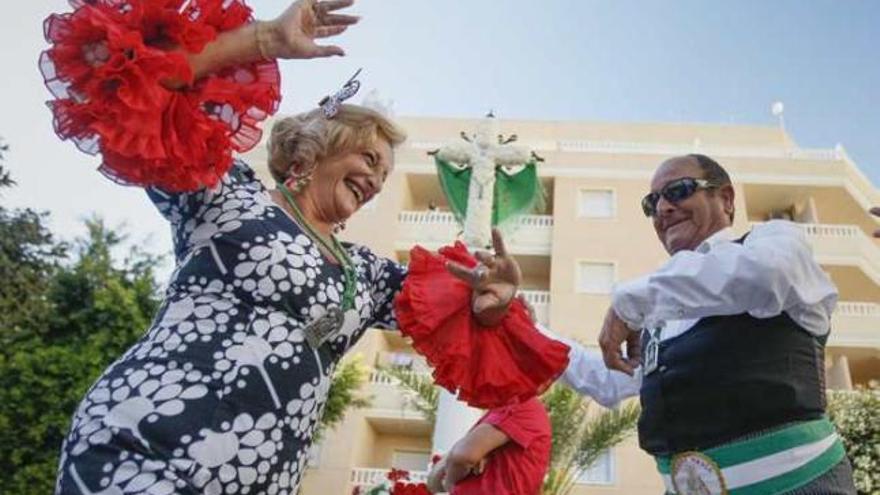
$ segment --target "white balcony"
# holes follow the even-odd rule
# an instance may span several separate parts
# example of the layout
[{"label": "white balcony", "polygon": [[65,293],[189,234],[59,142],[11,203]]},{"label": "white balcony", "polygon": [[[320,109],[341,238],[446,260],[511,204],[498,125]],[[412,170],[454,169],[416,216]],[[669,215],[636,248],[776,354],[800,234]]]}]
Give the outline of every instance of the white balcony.
[{"label": "white balcony", "polygon": [[828,344],[830,346],[861,347],[880,347],[880,304],[865,302],[839,302],[832,316],[831,331]]},{"label": "white balcony", "polygon": [[[350,481],[352,488],[356,486],[364,487],[368,487],[376,485],[384,481],[390,469],[362,468],[353,468],[351,472]],[[423,483],[427,481],[428,471],[409,471],[409,481],[415,483]]]},{"label": "white balcony", "polygon": [[[880,285],[880,249],[870,237],[859,227],[852,225],[824,224],[795,224],[803,229],[812,247],[815,258],[820,264],[857,266],[876,283]],[[751,227],[761,222],[751,222]]]},{"label": "white balcony", "polygon": [[[399,386],[397,381],[381,373],[375,371],[370,374],[369,393],[372,399],[370,408],[366,414],[367,416],[388,417],[394,417],[404,419],[423,419],[422,415],[412,406],[405,390]],[[422,376],[430,377],[429,373]]]},{"label": "white balcony", "polygon": [[[429,436],[433,430],[433,424],[412,405],[412,400],[404,389],[400,387],[397,380],[375,370],[369,376],[368,393],[371,397],[371,407],[363,411],[364,416],[377,433],[396,435],[421,436]],[[430,373],[422,371],[414,372],[430,379]]]},{"label": "white balcony", "polygon": [[[370,383],[376,385],[394,387],[398,386],[398,381],[384,373],[378,371],[378,370],[374,370],[370,373],[369,380]],[[430,371],[415,371],[411,373],[430,379],[432,375]]]},{"label": "white balcony", "polygon": [[[423,211],[401,211],[398,217],[400,232],[397,248],[403,250],[409,250],[413,245],[418,244],[430,249],[435,249],[451,243],[459,237],[462,229],[451,212]],[[553,218],[549,215],[525,215],[507,229],[506,242],[509,249],[513,254],[534,255],[549,255],[551,251],[553,223]]]}]

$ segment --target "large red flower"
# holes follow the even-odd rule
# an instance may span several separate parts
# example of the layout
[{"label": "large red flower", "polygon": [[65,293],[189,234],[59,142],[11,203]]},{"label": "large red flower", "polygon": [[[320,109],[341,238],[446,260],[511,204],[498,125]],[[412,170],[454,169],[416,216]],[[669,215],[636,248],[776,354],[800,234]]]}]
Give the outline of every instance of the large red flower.
[{"label": "large red flower", "polygon": [[410,475],[409,471],[400,469],[392,468],[386,476],[389,481],[396,482],[402,480],[409,480]]},{"label": "large red flower", "polygon": [[[70,0],[74,12],[49,16],[44,25],[45,37],[53,45],[41,55],[40,66],[48,87],[56,99],[50,102],[56,133],[63,139],[72,139],[83,152],[103,155],[102,171],[120,182],[139,185],[155,185],[173,192],[214,186],[232,164],[232,151],[244,152],[259,142],[261,134],[258,123],[276,111],[280,98],[280,78],[276,62],[265,61],[231,67],[194,82],[184,52],[198,52],[219,34],[251,21],[251,10],[240,0],[117,0]],[[181,90],[167,89],[168,80],[186,84]]]},{"label": "large red flower", "polygon": [[443,248],[436,254],[417,246],[410,253],[409,272],[401,292],[395,301],[395,309],[399,326],[403,334],[411,338],[413,346],[432,365],[435,383],[458,395],[460,399],[475,407],[489,409],[528,399],[543,392],[565,369],[568,363],[568,346],[545,336],[536,329],[524,305],[517,299],[512,303],[505,318],[495,327],[484,327],[471,314],[471,287],[446,271],[446,263],[451,260],[470,267],[477,263],[464,244],[458,243],[453,246]]}]

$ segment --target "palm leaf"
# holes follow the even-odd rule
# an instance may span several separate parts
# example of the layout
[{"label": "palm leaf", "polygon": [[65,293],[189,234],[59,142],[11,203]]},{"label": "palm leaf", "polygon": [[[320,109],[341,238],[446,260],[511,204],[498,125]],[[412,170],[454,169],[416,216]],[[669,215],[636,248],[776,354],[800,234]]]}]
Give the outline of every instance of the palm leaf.
[{"label": "palm leaf", "polygon": [[343,420],[347,411],[362,408],[369,407],[373,397],[359,395],[358,392],[366,381],[368,374],[368,370],[363,364],[360,356],[355,355],[343,361],[337,368],[332,377],[327,400],[324,406],[323,413],[313,435],[313,442],[317,444],[321,441],[322,436],[325,431],[333,428]]},{"label": "palm leaf", "polygon": [[575,464],[582,470],[589,468],[599,457],[603,452],[622,442],[635,431],[640,413],[640,405],[634,401],[630,401],[616,408],[604,411],[588,422],[581,436],[575,457]]},{"label": "palm leaf", "polygon": [[572,491],[578,478],[596,461],[603,452],[620,443],[634,432],[640,412],[640,408],[637,402],[628,402],[615,409],[603,411],[594,415],[589,414],[591,401],[569,388],[560,385],[556,385],[545,393],[542,399],[550,417],[552,432],[551,464],[542,487],[542,495],[566,495]]},{"label": "palm leaf", "polygon": [[379,366],[375,369],[382,374],[396,381],[404,390],[409,405],[421,414],[432,423],[435,422],[439,396],[439,392],[429,375],[415,372],[407,368],[396,366]]}]

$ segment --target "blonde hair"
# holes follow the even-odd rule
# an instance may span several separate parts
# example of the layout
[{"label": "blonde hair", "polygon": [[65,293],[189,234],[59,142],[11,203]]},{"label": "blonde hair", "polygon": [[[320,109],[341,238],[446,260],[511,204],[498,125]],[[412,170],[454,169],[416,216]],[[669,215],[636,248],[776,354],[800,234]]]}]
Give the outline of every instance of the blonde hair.
[{"label": "blonde hair", "polygon": [[323,159],[352,151],[364,149],[372,145],[379,139],[385,139],[393,148],[404,142],[407,136],[401,128],[379,113],[371,109],[356,105],[342,104],[334,117],[327,119],[320,108],[276,121],[273,125],[268,143],[268,165],[271,175],[276,181],[283,182],[291,175],[293,166],[298,165],[307,171]]}]

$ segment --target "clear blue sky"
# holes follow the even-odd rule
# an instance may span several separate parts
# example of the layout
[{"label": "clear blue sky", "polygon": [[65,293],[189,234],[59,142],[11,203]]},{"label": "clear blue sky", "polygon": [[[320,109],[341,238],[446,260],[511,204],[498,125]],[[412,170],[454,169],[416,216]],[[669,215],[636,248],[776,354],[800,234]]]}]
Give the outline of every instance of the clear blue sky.
[{"label": "clear blue sky", "polygon": [[[657,0],[531,0],[360,0],[352,11],[363,15],[362,23],[337,40],[350,54],[344,60],[283,62],[284,113],[307,109],[359,67],[365,67],[364,88],[379,88],[383,97],[393,99],[399,115],[475,117],[492,107],[501,118],[773,124],[768,106],[777,99],[784,102],[787,129],[801,146],[830,148],[841,142],[875,184],[880,184],[880,63],[880,2],[868,0],[681,1]],[[134,237],[152,236],[151,250],[166,251],[170,241],[163,223],[139,191],[112,185],[93,171],[98,160],[78,153],[72,144],[59,142],[51,132],[50,114],[43,103],[48,97],[37,71],[37,58],[44,45],[41,33],[42,19],[51,12],[69,10],[63,0],[9,3],[0,19],[1,47],[0,135],[14,148],[6,161],[21,186],[4,195],[3,202],[51,210],[55,229],[68,237],[80,231],[80,218],[94,210],[115,224],[126,220]],[[251,0],[259,18],[275,16],[287,3],[279,0]]]}]

